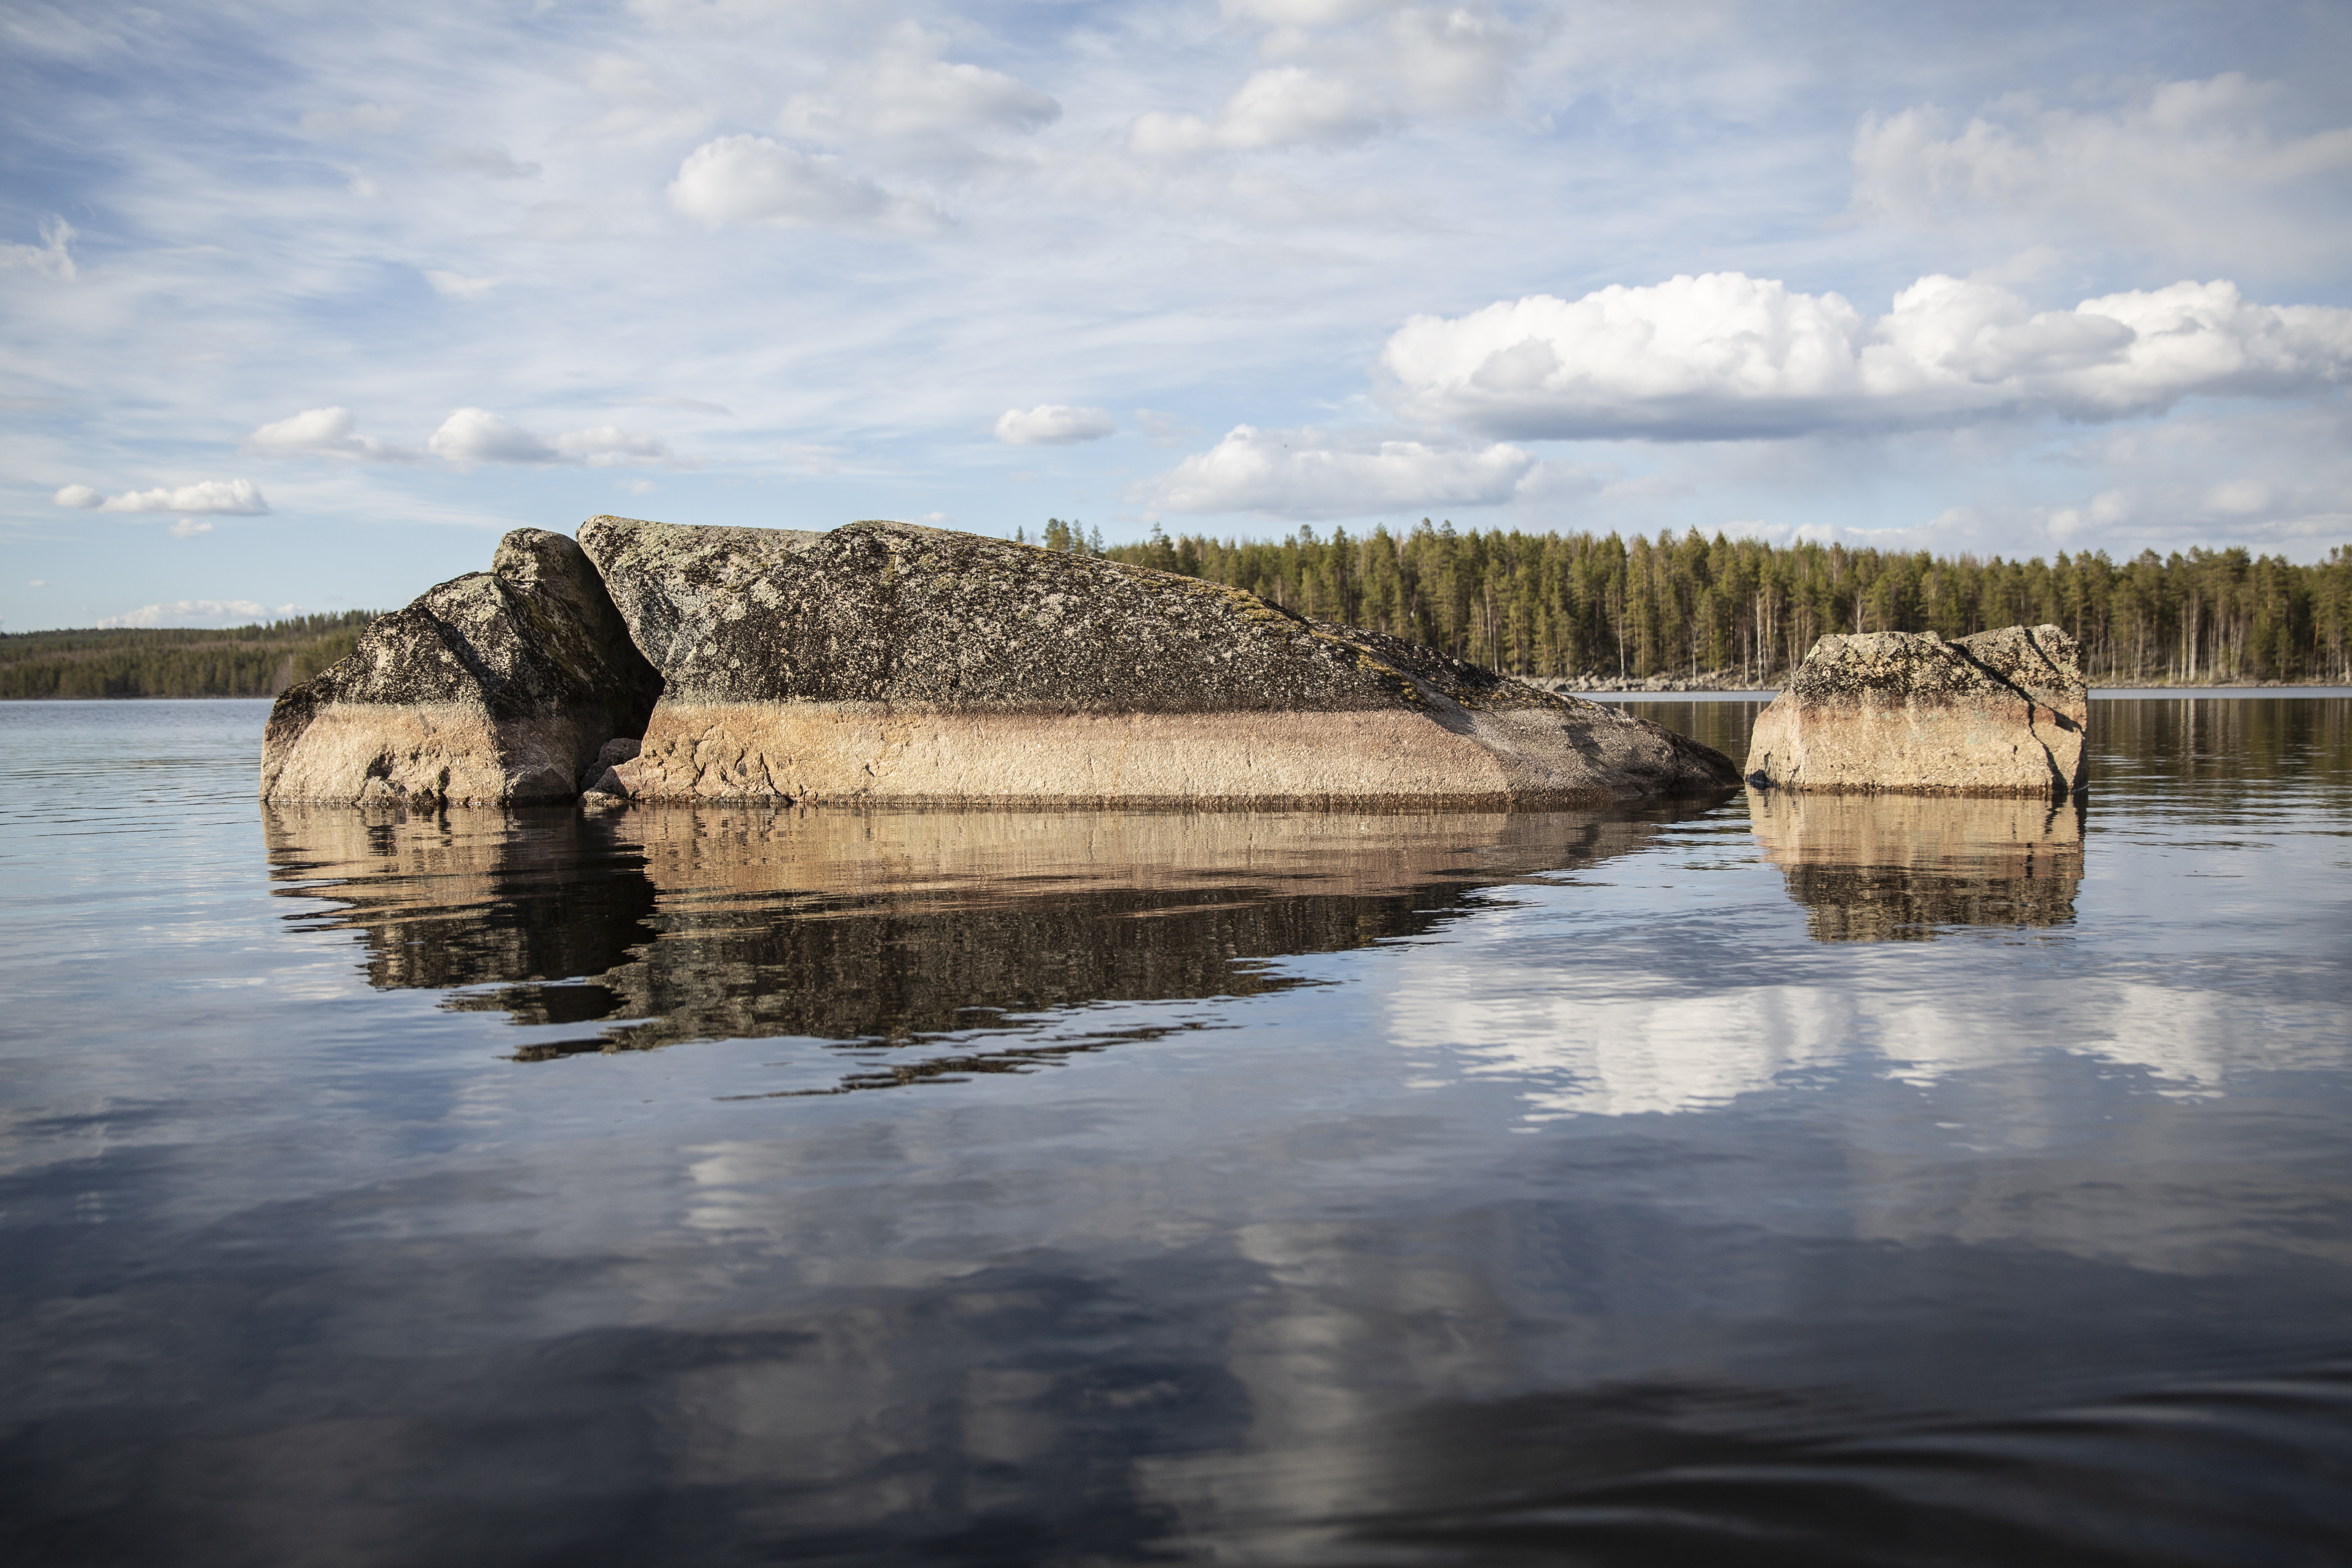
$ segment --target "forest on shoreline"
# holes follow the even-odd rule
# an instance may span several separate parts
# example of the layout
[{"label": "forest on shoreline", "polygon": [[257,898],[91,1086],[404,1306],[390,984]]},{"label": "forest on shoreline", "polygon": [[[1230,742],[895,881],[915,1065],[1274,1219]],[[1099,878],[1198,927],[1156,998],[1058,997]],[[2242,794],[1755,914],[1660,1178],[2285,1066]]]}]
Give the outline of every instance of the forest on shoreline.
[{"label": "forest on shoreline", "polygon": [[[1701,536],[1459,531],[1426,521],[1406,532],[1299,530],[1271,542],[1153,531],[1144,543],[1107,547],[1075,524],[1049,518],[1038,543],[1241,587],[1304,616],[1394,634],[1518,676],[1635,679],[1713,675],[1748,686],[1773,685],[1826,632],[1933,630],[1948,638],[2013,624],[2057,624],[2076,637],[2093,682],[2201,685],[2264,680],[2352,682],[2352,545],[2308,566],[2230,546],[2114,561],[2097,551],[2018,561]],[[347,656],[376,612],[351,610],[228,628],[120,628],[0,633],[0,699],[273,696]]]},{"label": "forest on shoreline", "polygon": [[324,669],[352,651],[360,634],[379,612],[352,611],[306,616],[231,628],[93,628],[0,634],[0,700],[45,699],[269,697]]},{"label": "forest on shoreline", "polygon": [[2352,546],[2336,546],[2324,563],[2306,566],[2232,546],[2114,561],[2099,551],[2017,561],[1725,537],[1459,531],[1426,521],[1401,535],[1381,527],[1360,535],[1304,528],[1271,542],[1154,531],[1148,542],[1102,549],[1075,526],[1049,519],[1042,542],[1241,587],[1304,616],[1394,634],[1517,676],[1637,678],[1714,673],[1764,686],[1793,668],[1824,633],[1932,630],[1948,638],[2011,625],[2057,624],[2077,637],[2089,679],[2193,685],[2263,680],[2352,681]]}]

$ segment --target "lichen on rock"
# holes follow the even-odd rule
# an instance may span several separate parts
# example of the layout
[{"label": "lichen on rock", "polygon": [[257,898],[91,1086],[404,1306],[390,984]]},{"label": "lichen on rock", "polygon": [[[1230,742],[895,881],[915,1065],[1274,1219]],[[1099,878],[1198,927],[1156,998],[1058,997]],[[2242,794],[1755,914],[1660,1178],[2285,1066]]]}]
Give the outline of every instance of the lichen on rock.
[{"label": "lichen on rock", "polygon": [[2087,694],[2074,638],[2054,625],[1994,629],[1948,642],[1936,634],[1882,633],[1822,637],[1753,728],[1747,768],[1751,783],[1793,789],[2063,795],[2082,786]]},{"label": "lichen on rock", "polygon": [[667,683],[637,757],[613,771],[634,799],[788,798],[804,802],[1331,803],[1576,804],[1731,787],[1737,773],[1719,753],[1612,708],[1553,695],[1399,638],[1308,620],[1241,590],[1093,557],[895,522],[857,522],[827,532],[694,528],[600,516],[580,531],[638,646]]},{"label": "lichen on rock", "polygon": [[524,528],[502,538],[489,570],[445,582],[365,630],[352,656],[278,697],[266,728],[260,788],[265,799],[362,803],[382,800],[514,803],[571,799],[583,772],[608,739],[640,734],[660,689],[659,676],[640,655],[594,568],[574,541],[546,531]]}]

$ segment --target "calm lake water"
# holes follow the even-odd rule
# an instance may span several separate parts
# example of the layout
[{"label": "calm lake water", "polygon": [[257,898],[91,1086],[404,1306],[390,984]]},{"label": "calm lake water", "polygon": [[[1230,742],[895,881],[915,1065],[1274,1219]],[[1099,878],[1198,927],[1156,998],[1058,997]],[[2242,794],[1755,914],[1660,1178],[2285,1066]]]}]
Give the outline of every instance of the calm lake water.
[{"label": "calm lake water", "polygon": [[[1056,1563],[2287,1563],[2352,1560],[2352,696],[2095,701],[2093,793],[2080,805],[1762,798],[1588,815],[803,814],[780,810],[265,811],[251,799],[262,703],[0,704],[0,1558],[13,1564]],[[1657,701],[1635,708],[1740,756],[1756,702]]]}]

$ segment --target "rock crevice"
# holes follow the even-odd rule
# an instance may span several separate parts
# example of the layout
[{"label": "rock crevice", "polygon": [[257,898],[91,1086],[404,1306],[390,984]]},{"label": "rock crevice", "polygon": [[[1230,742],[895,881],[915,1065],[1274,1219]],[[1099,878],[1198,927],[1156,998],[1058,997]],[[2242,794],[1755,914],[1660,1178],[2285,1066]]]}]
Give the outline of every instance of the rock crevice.
[{"label": "rock crevice", "polygon": [[366,629],[351,657],[278,697],[266,728],[260,788],[265,798],[290,801],[357,802],[396,799],[509,804],[571,799],[605,741],[641,733],[660,689],[660,677],[637,651],[597,572],[573,540],[528,528],[502,538],[489,572],[469,574],[437,585]]}]

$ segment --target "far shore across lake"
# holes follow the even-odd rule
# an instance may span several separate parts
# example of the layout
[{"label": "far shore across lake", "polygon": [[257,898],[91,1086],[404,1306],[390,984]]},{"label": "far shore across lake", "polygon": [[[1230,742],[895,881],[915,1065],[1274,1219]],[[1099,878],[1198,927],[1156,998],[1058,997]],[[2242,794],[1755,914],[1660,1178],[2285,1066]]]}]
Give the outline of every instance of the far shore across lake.
[{"label": "far shore across lake", "polygon": [[[1738,679],[1704,675],[1687,678],[1655,676],[1642,678],[1594,676],[1520,678],[1542,689],[1591,696],[1752,696],[1768,699],[1782,689],[1780,685],[1749,685]],[[2090,689],[2095,696],[2116,692],[2242,692],[2272,689],[2305,692],[2329,691],[2345,689],[2343,682],[2318,678],[2294,680],[2232,680],[2193,683],[2125,679],[2093,682]]]}]

